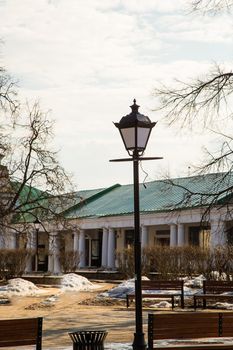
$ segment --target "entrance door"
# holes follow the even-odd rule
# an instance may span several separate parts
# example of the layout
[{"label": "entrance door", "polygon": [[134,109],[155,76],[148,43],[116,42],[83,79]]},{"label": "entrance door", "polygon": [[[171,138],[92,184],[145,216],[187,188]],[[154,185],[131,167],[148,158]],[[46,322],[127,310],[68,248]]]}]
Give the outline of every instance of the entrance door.
[{"label": "entrance door", "polygon": [[230,228],[226,231],[227,235],[227,241],[228,245],[233,245],[233,227]]},{"label": "entrance door", "polygon": [[200,244],[200,227],[189,227],[189,244],[192,245],[199,246]]},{"label": "entrance door", "polygon": [[38,247],[38,256],[37,267],[37,271],[41,272],[45,272],[48,271],[48,255],[46,254],[45,245],[43,244],[39,244]]},{"label": "entrance door", "polygon": [[134,230],[125,230],[125,248],[129,248],[133,247],[134,241]]},{"label": "entrance door", "polygon": [[35,263],[35,271],[41,272],[45,272],[48,271],[48,234],[47,234],[44,232],[38,232],[36,243],[37,244],[36,248]]},{"label": "entrance door", "polygon": [[99,239],[92,239],[91,242],[91,266],[96,267],[100,267],[101,265],[101,240]]}]

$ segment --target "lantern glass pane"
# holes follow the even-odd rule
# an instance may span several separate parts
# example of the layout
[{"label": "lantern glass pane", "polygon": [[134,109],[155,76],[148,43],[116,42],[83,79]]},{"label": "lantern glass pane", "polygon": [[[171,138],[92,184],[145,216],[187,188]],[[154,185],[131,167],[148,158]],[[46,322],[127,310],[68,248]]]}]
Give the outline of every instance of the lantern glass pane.
[{"label": "lantern glass pane", "polygon": [[147,144],[148,139],[150,132],[151,129],[149,128],[144,128],[138,127],[137,134],[138,139],[138,143],[137,148],[140,149],[145,149],[145,148]]},{"label": "lantern glass pane", "polygon": [[135,147],[135,129],[134,127],[132,128],[127,128],[121,129],[122,138],[123,138],[125,145],[126,149],[134,149]]},{"label": "lantern glass pane", "polygon": [[36,230],[39,230],[40,226],[40,224],[35,224],[34,226]]}]

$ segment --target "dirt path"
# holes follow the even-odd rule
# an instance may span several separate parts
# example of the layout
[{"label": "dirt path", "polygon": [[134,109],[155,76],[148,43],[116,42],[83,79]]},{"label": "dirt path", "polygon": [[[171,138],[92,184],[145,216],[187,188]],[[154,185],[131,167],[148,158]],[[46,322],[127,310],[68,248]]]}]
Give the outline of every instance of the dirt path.
[{"label": "dirt path", "polygon": [[[127,310],[124,304],[114,304],[110,302],[99,302],[95,300],[96,295],[103,291],[112,288],[113,284],[99,283],[100,287],[98,290],[85,292],[67,292],[63,293],[57,288],[47,288],[46,292],[43,296],[33,297],[12,297],[10,305],[0,305],[0,318],[27,317],[34,317],[43,316],[43,347],[69,346],[73,344],[68,333],[79,329],[91,329],[100,330],[105,329],[108,331],[107,342],[132,342],[134,330],[134,310]],[[50,296],[55,296],[58,298],[54,302],[46,304],[44,301]]]}]

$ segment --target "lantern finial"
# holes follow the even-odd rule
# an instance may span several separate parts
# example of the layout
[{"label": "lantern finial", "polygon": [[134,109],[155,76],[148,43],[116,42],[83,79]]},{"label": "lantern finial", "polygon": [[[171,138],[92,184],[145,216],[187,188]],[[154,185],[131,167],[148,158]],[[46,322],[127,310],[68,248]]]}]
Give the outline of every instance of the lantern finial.
[{"label": "lantern finial", "polygon": [[130,106],[132,110],[132,112],[137,113],[138,113],[138,110],[140,106],[136,104],[136,99],[133,100],[133,105]]}]

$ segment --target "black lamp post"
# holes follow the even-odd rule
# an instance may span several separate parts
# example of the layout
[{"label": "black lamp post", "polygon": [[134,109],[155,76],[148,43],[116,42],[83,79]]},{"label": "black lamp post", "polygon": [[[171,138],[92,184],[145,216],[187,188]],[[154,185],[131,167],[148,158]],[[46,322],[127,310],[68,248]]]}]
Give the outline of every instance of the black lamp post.
[{"label": "black lamp post", "polygon": [[139,182],[138,167],[139,161],[143,160],[162,159],[161,157],[142,157],[147,145],[152,128],[157,124],[155,122],[151,122],[148,117],[139,113],[138,110],[139,107],[136,103],[135,98],[131,107],[132,110],[130,114],[123,117],[119,123],[114,123],[117,128],[119,129],[123,142],[128,153],[132,158],[110,160],[113,161],[133,161],[134,196],[134,252],[135,274],[135,329],[133,347],[134,350],[146,350],[146,344],[143,331],[142,308],[141,270],[141,250],[140,227],[140,217],[139,194]]}]

